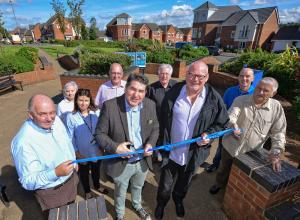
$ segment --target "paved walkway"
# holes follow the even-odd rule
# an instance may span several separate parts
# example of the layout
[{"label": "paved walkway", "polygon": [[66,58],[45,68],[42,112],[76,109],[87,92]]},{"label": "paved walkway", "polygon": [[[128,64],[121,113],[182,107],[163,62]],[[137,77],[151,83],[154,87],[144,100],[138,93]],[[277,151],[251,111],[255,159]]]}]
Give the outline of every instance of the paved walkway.
[{"label": "paved walkway", "polygon": [[[25,220],[38,219],[42,219],[41,211],[31,192],[26,191],[22,189],[18,181],[14,165],[10,152],[10,143],[13,137],[16,133],[27,116],[26,108],[28,99],[34,94],[40,93],[44,93],[52,97],[57,96],[61,91],[59,77],[57,79],[25,87],[24,91],[14,91],[0,95],[0,151],[1,151],[0,158],[0,178],[7,186],[7,192],[11,202],[11,206],[7,209],[0,201],[0,220],[16,220],[21,219]],[[208,174],[204,173],[202,168],[199,167],[198,174],[194,179],[186,199],[185,200],[186,211],[187,213],[185,219],[190,220],[209,220],[211,219],[222,220],[226,218],[220,207],[221,205],[222,195],[212,196],[208,193],[208,189],[214,183],[215,174]],[[155,207],[155,199],[159,174],[158,166],[153,173],[148,174],[143,193],[144,204],[145,208],[153,214]],[[113,204],[113,184],[101,181],[111,192],[105,197],[109,215],[109,219],[113,219],[112,213],[114,213]],[[171,200],[166,208],[165,219],[167,220],[176,219],[174,204]],[[129,194],[126,203],[126,219],[131,220],[139,219],[132,210],[130,202],[130,196]],[[63,71],[55,62],[54,64],[58,75]],[[80,186],[80,191],[77,200],[82,200],[82,191]],[[151,81],[157,80],[155,76],[150,76]],[[216,145],[215,143],[211,151],[215,151]],[[46,55],[50,60],[53,59]]]}]

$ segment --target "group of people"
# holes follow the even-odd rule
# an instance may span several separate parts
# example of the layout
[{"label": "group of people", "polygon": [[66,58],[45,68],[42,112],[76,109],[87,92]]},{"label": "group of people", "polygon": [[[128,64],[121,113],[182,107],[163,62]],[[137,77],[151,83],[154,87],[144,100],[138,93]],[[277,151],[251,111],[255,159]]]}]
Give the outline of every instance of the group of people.
[{"label": "group of people", "polygon": [[[284,112],[280,103],[273,98],[279,85],[275,79],[268,77],[263,78],[255,88],[251,85],[254,78],[253,70],[243,67],[238,78],[239,85],[228,89],[222,98],[216,90],[207,83],[209,76],[207,65],[201,61],[197,61],[187,66],[185,82],[178,82],[171,80],[172,66],[167,64],[161,64],[158,69],[159,80],[148,86],[148,78],[140,74],[129,74],[127,81],[123,81],[123,69],[119,63],[112,64],[110,70],[111,80],[100,86],[94,103],[89,89],[79,87],[73,82],[67,83],[64,88],[65,99],[58,104],[57,110],[51,98],[45,95],[34,95],[28,102],[28,118],[12,141],[11,149],[20,182],[25,189],[33,191],[43,211],[74,202],[77,193],[78,173],[87,199],[92,197],[88,174],[91,172],[94,189],[106,195],[108,190],[100,186],[99,176],[101,160],[76,164],[74,160],[102,155],[117,154],[126,155],[121,157],[105,160],[103,168],[114,182],[114,202],[116,219],[123,219],[125,215],[125,203],[127,190],[130,186],[132,206],[141,219],[151,219],[150,215],[142,206],[142,190],[148,172],[153,169],[151,147],[178,142],[201,136],[201,141],[165,151],[155,152],[157,160],[161,162],[160,176],[156,199],[156,207],[154,213],[156,219],[163,219],[165,208],[171,196],[175,204],[175,210],[178,217],[185,217],[184,200],[198,167],[205,162],[210,153],[210,148],[213,140],[208,139],[207,135],[230,127],[235,129],[234,133],[220,138],[216,162],[221,163],[215,182],[210,191],[213,195],[226,186],[232,162],[237,155],[263,147],[265,141],[270,137],[272,142],[270,157],[275,172],[280,171],[280,154],[284,151],[286,124]],[[145,152],[131,155],[127,154],[141,149]],[[208,172],[214,171],[219,166],[214,163]]]}]

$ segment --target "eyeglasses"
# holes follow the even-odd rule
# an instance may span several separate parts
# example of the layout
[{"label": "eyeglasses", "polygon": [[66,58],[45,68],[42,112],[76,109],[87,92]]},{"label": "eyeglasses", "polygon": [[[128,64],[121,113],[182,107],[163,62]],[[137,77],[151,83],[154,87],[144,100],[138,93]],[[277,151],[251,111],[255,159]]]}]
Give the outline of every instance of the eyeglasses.
[{"label": "eyeglasses", "polygon": [[189,78],[193,79],[197,79],[202,80],[206,78],[208,76],[206,75],[196,75],[190,72],[187,73],[187,74]]}]

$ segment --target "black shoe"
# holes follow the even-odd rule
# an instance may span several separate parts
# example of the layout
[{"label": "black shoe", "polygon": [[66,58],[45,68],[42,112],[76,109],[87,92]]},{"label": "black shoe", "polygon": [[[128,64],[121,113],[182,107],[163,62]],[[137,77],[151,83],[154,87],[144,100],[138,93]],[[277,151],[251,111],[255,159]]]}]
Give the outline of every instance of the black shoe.
[{"label": "black shoe", "polygon": [[183,203],[179,202],[181,203],[175,203],[176,213],[178,217],[184,217],[185,213],[185,209],[184,208]]},{"label": "black shoe", "polygon": [[219,185],[214,184],[210,189],[209,192],[212,194],[217,194],[221,188],[222,187],[217,186]]},{"label": "black shoe", "polygon": [[144,208],[141,208],[137,210],[136,211],[139,217],[143,220],[151,220],[151,218],[149,214],[148,214]]},{"label": "black shoe", "polygon": [[211,164],[211,165],[205,168],[205,171],[209,173],[211,173],[217,170],[218,168],[219,167],[214,164]]},{"label": "black shoe", "polygon": [[165,207],[160,205],[157,205],[155,211],[154,215],[155,215],[156,220],[161,220],[163,218],[164,210]]}]

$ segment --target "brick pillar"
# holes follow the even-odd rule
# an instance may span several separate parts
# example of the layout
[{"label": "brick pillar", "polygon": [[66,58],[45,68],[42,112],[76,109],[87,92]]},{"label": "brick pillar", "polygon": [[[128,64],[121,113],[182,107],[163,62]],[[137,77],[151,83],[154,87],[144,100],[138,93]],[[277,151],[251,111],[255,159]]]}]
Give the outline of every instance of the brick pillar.
[{"label": "brick pillar", "polygon": [[280,173],[276,173],[272,170],[272,166],[268,160],[268,152],[262,148],[261,150],[246,153],[239,156],[234,160],[224,198],[223,205],[223,209],[231,220],[265,219],[264,214],[265,210],[272,206],[278,204],[291,198],[296,191],[300,189],[300,170],[284,162],[282,164],[282,170]]},{"label": "brick pillar", "polygon": [[174,64],[173,65],[173,72],[172,77],[176,78],[180,78],[185,77],[186,71],[186,61],[182,60],[176,60]]}]

